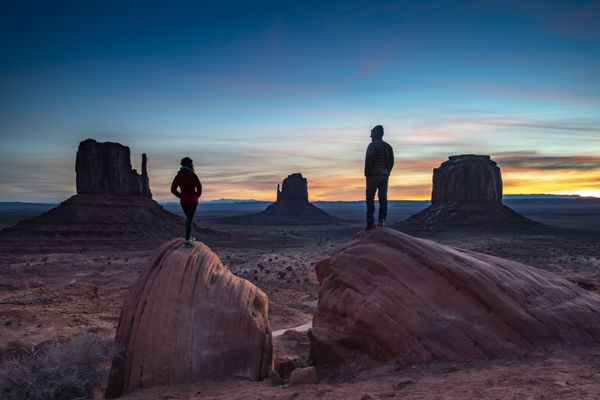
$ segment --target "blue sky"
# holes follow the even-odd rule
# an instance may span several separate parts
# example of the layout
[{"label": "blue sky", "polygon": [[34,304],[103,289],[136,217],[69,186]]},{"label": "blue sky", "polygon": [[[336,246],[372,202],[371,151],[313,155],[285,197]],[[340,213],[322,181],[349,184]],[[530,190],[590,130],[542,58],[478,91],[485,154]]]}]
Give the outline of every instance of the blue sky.
[{"label": "blue sky", "polygon": [[0,65],[0,200],[59,201],[75,192],[74,160],[78,142],[90,137],[100,141],[117,141],[130,147],[137,165],[141,152],[148,152],[151,186],[156,199],[169,199],[168,186],[182,156],[192,156],[206,189],[206,198],[273,198],[275,185],[293,171],[308,176],[311,199],[361,199],[363,191],[362,164],[371,126],[382,124],[399,160],[390,182],[392,198],[428,198],[431,188],[431,170],[452,154],[471,153],[490,154],[502,167],[506,193],[576,193],[600,195],[600,24],[600,1],[446,1],[173,2],[4,1],[0,7],[0,40],[3,56]]}]

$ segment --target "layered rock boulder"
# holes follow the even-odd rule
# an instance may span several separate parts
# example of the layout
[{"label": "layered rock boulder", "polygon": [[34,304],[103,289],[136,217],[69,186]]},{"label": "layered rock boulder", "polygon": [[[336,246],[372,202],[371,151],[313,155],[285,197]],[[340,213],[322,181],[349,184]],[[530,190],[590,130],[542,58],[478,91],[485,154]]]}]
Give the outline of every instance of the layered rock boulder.
[{"label": "layered rock boulder", "polygon": [[332,257],[319,261],[315,268],[320,284],[318,303],[310,333],[312,361],[319,367],[332,366],[349,372],[393,360],[403,366],[440,361],[455,362],[522,354],[535,348],[556,344],[590,343],[600,340],[600,296],[544,270],[492,256],[442,245],[429,240],[419,239],[388,228],[378,228],[371,231],[359,233],[351,242],[336,250]]},{"label": "layered rock boulder", "polygon": [[[132,168],[129,148],[118,143],[103,143],[90,139],[80,142],[76,157],[76,180],[77,194],[64,201],[58,206],[39,216],[20,222],[16,225],[2,231],[3,237],[18,238],[24,236],[31,237],[56,238],[109,239],[163,240],[183,235],[185,231],[183,219],[166,210],[152,199],[147,168],[147,156],[142,154],[141,176]],[[195,228],[194,235],[202,240],[212,240],[222,235],[210,230]]]},{"label": "layered rock boulder", "polygon": [[219,218],[220,222],[235,224],[264,225],[312,225],[335,224],[339,223],[339,220],[309,202],[308,191],[308,184],[307,179],[303,177],[301,173],[294,173],[285,178],[282,185],[277,187],[277,200],[260,213],[235,217]]},{"label": "layered rock boulder", "polygon": [[272,340],[268,319],[268,297],[258,288],[251,283],[234,275],[207,246],[201,243],[191,249],[183,247],[183,239],[176,239],[163,245],[151,259],[127,295],[120,317],[115,340],[124,349],[122,354],[113,360],[106,393],[106,398],[115,398],[137,389],[160,385],[195,382],[210,379],[241,377],[257,380],[265,378],[271,368]]},{"label": "layered rock boulder", "polygon": [[537,224],[502,204],[502,193],[503,189],[501,172],[496,162],[486,155],[459,155],[452,156],[433,171],[432,205],[401,223],[400,228],[420,228],[428,230],[448,229],[454,227],[486,227],[511,226],[531,226]]}]

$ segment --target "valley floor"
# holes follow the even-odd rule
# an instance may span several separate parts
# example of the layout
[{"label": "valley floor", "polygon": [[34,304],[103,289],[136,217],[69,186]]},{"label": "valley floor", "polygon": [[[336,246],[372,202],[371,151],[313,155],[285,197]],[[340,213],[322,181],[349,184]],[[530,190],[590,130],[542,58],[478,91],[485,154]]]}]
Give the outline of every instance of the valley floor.
[{"label": "valley floor", "polygon": [[[390,366],[366,372],[349,382],[330,382],[292,387],[273,386],[269,381],[259,382],[233,381],[149,389],[128,395],[127,399],[364,399],[402,398],[408,399],[600,399],[600,346],[590,346],[542,351],[520,357],[459,364],[438,364],[401,369]],[[134,247],[121,247],[118,242],[107,245],[100,243],[60,248],[50,241],[37,243],[27,253],[5,246],[0,253],[0,360],[14,356],[23,348],[37,345],[53,338],[67,337],[80,332],[91,332],[112,341],[124,297],[157,245],[139,243]],[[211,224],[210,228],[231,233],[234,239],[214,245],[213,249],[233,272],[253,282],[268,294],[270,302],[270,321],[272,331],[308,323],[316,306],[318,287],[313,264],[350,239],[362,227],[354,223],[331,227],[249,227]],[[587,289],[600,293],[600,233],[596,231],[549,230],[535,232],[441,233],[430,238],[446,244],[512,259],[557,273]],[[251,236],[253,240],[251,247],[234,238]]]}]

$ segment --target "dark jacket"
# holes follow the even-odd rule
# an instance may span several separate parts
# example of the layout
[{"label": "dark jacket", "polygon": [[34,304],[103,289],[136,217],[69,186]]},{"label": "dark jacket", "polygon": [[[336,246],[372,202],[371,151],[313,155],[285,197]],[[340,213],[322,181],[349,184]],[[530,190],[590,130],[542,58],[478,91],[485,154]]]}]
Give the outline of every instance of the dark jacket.
[{"label": "dark jacket", "polygon": [[387,143],[381,139],[374,139],[369,145],[366,152],[365,163],[365,171],[364,169],[365,176],[389,176],[392,170],[394,163],[394,156],[392,147]]},{"label": "dark jacket", "polygon": [[[202,193],[202,186],[200,180],[193,170],[186,168],[182,168],[177,174],[174,179],[171,186],[171,191],[176,197],[180,198],[180,204],[183,206],[193,206],[198,204],[198,200]],[[181,191],[177,191],[178,186]]]}]

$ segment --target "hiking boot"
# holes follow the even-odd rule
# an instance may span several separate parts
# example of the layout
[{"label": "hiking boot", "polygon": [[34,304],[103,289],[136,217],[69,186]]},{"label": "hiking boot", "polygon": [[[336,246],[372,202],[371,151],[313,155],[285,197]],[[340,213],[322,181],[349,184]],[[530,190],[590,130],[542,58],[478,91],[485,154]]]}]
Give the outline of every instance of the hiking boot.
[{"label": "hiking boot", "polygon": [[370,224],[363,230],[367,231],[371,230],[377,227],[376,226],[375,224]]}]

